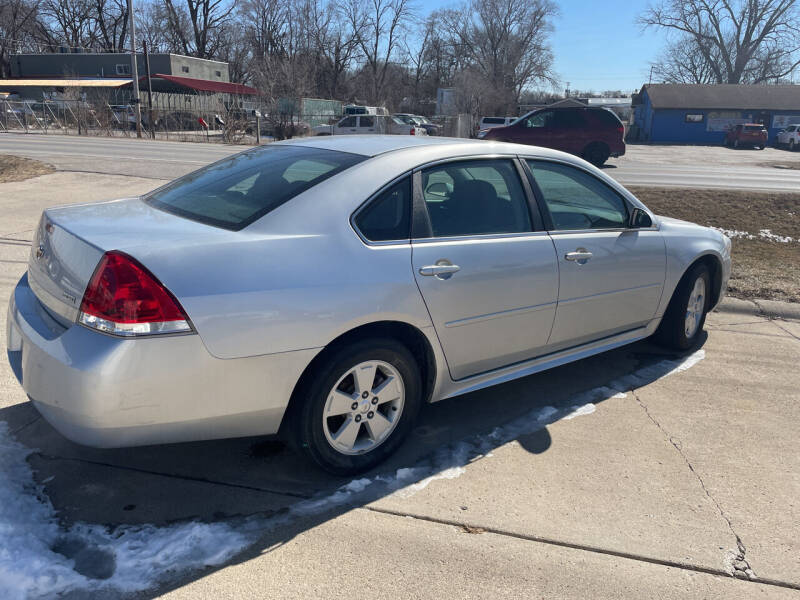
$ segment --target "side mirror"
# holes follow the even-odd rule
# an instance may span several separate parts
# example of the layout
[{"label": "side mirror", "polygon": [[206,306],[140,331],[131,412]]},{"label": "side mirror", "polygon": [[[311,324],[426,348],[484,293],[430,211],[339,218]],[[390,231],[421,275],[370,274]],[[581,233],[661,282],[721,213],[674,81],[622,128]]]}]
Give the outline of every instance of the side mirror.
[{"label": "side mirror", "polygon": [[629,223],[629,228],[636,229],[648,228],[653,226],[651,216],[643,210],[637,207],[634,207],[631,213]]}]

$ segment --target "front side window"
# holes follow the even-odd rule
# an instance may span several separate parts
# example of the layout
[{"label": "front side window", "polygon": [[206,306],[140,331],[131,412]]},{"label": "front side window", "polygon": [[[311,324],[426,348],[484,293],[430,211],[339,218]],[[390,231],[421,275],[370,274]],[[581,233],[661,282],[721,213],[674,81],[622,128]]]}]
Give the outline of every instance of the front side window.
[{"label": "front side window", "polygon": [[532,115],[524,120],[523,123],[526,128],[542,128],[551,126],[555,118],[555,115],[554,111],[543,111]]},{"label": "front side window", "polygon": [[525,194],[515,167],[511,161],[499,159],[446,163],[422,171],[423,195],[429,216],[433,235],[438,237],[531,232],[531,222]]},{"label": "front side window", "polygon": [[232,230],[240,230],[272,210],[330,177],[364,160],[363,156],[349,153],[296,146],[269,145],[235,155],[180,178],[146,196],[143,200],[155,207],[189,219]]},{"label": "front side window", "polygon": [[375,120],[373,116],[361,116],[360,118],[359,116],[360,122],[360,127],[374,127],[375,125]]},{"label": "front side window", "polygon": [[626,227],[629,219],[625,202],[616,192],[594,176],[582,170],[563,164],[532,160],[527,160],[529,166],[551,216],[554,230],[571,230],[621,228]]},{"label": "front side window", "polygon": [[412,188],[410,177],[406,177],[380,194],[358,213],[354,221],[356,226],[365,238],[371,241],[385,241],[406,240],[410,239],[411,207]]}]

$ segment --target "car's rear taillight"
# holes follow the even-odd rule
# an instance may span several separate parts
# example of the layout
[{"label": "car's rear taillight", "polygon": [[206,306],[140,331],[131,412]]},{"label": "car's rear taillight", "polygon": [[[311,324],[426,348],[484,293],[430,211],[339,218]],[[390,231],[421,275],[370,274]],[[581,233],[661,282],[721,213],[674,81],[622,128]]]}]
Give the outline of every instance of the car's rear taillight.
[{"label": "car's rear taillight", "polygon": [[88,327],[116,335],[129,336],[189,332],[193,330],[188,318],[176,298],[143,266],[133,258],[119,251],[109,251],[103,256],[87,286],[80,308],[79,322]]},{"label": "car's rear taillight", "polygon": [[624,135],[624,125],[620,124],[617,128],[617,132],[622,135]]}]

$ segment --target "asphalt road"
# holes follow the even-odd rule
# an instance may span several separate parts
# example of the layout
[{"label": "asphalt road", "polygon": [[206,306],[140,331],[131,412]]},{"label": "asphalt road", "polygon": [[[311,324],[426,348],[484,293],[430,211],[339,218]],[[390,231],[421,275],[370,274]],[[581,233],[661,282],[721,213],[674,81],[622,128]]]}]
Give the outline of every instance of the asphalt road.
[{"label": "asphalt road", "polygon": [[[52,429],[31,406],[5,360],[0,360],[0,419],[31,453],[27,460],[58,516],[60,531],[76,522],[142,527],[156,544],[131,550],[141,571],[163,575],[161,583],[133,596],[137,598],[493,598],[607,598],[800,599],[800,443],[798,439],[800,322],[764,318],[729,301],[731,311],[709,314],[703,352],[689,361],[643,342],[503,385],[425,407],[418,424],[399,452],[365,479],[350,481],[322,474],[280,444],[260,437],[114,450],[91,449],[72,444]],[[0,315],[27,263],[30,236],[43,207],[140,193],[153,186],[153,179],[82,173],[56,173],[0,187]],[[197,522],[242,527],[243,518],[256,539],[219,567],[170,574],[171,548],[157,545],[166,525]],[[98,588],[107,580],[91,580],[68,598],[119,598],[119,593]],[[26,547],[50,543],[33,530]],[[4,359],[5,319],[0,318],[0,358]],[[107,558],[114,551],[100,545],[87,549]],[[131,559],[110,565],[112,569],[132,569]],[[584,407],[570,418],[562,418],[577,406]],[[7,456],[0,468],[14,469]],[[0,515],[13,520],[14,508]],[[45,569],[48,561],[27,569]]]},{"label": "asphalt road", "polygon": [[[683,146],[629,146],[626,155],[618,159],[610,159],[605,169],[607,173],[625,185],[723,188],[780,191],[800,191],[800,170],[782,169],[764,165],[779,162],[795,162],[800,166],[797,156],[771,147],[763,151],[735,150],[721,147]],[[170,179],[249,147],[217,144],[139,140],[128,138],[96,138],[52,135],[0,133],[0,152],[35,158],[52,164],[59,170],[114,174],[159,179]]]}]

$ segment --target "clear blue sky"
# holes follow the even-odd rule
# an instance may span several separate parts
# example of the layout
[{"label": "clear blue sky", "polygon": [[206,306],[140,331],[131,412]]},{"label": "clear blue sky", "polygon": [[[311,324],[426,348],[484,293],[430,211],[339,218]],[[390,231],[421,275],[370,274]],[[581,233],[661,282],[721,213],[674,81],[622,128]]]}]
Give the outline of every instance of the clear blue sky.
[{"label": "clear blue sky", "polygon": [[[562,91],[568,81],[572,90],[586,91],[622,90],[626,92],[637,90],[647,81],[651,61],[656,58],[665,42],[665,34],[651,29],[643,33],[635,22],[636,17],[648,6],[648,0],[554,0],[560,9],[560,15],[555,21],[555,31],[551,38],[555,62],[555,69],[561,82],[558,91]],[[449,0],[428,0],[422,4],[421,13],[458,4]]]}]

